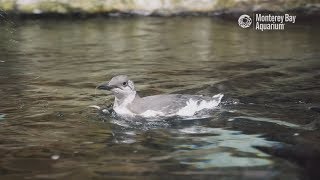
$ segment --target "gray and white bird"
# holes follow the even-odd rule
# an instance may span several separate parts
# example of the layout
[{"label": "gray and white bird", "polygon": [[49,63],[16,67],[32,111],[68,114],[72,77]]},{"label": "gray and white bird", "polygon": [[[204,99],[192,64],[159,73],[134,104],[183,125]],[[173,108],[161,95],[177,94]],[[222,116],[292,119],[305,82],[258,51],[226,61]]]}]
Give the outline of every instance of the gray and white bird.
[{"label": "gray and white bird", "polygon": [[137,115],[145,117],[162,116],[193,116],[198,112],[205,109],[213,109],[218,106],[221,101],[223,94],[218,94],[212,97],[208,97],[200,95],[194,95],[172,94],[166,94],[143,97],[141,97],[138,95],[133,82],[125,75],[120,75],[114,77],[107,83],[98,86],[98,89],[111,91],[115,97],[115,100],[113,105],[113,109],[118,115],[127,116],[133,116]]}]

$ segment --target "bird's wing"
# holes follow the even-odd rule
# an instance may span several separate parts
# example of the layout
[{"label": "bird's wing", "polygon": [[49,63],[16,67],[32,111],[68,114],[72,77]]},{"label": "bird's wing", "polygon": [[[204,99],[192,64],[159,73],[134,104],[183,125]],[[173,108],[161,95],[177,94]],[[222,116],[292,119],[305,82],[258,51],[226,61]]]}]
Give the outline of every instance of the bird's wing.
[{"label": "bird's wing", "polygon": [[203,96],[191,95],[171,94],[167,94],[169,95],[157,95],[144,97],[139,99],[131,105],[130,109],[134,112],[140,114],[148,110],[156,111],[165,113],[166,114],[170,114],[175,113],[187,105],[187,100],[188,102],[191,98],[192,99],[196,101],[204,98]]}]

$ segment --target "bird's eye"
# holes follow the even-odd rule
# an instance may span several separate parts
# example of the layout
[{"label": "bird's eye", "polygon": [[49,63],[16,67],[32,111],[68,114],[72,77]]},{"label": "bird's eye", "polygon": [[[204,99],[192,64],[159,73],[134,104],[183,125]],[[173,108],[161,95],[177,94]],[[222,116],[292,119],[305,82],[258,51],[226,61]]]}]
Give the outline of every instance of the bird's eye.
[{"label": "bird's eye", "polygon": [[123,82],[123,86],[126,86],[127,84],[127,82]]}]

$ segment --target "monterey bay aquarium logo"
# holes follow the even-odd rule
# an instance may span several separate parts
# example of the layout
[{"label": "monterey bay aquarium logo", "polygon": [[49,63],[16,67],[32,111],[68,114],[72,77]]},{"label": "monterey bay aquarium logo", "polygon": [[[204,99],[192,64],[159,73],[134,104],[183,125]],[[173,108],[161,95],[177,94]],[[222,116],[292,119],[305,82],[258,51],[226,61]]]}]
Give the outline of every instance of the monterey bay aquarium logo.
[{"label": "monterey bay aquarium logo", "polygon": [[243,28],[248,28],[251,26],[256,30],[264,31],[267,30],[284,30],[285,28],[286,23],[290,23],[294,24],[296,21],[296,16],[288,14],[281,15],[263,14],[254,14],[253,19],[248,15],[244,14],[239,17],[238,22],[239,26]]}]

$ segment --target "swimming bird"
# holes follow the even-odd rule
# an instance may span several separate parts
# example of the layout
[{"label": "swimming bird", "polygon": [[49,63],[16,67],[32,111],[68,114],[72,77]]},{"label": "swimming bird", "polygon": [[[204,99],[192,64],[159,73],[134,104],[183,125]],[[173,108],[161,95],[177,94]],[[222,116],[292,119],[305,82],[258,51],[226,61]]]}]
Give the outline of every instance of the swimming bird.
[{"label": "swimming bird", "polygon": [[138,95],[133,81],[129,79],[127,75],[119,75],[114,77],[108,82],[98,86],[98,89],[103,90],[108,90],[112,92],[115,97],[113,109],[118,115],[131,116],[139,115],[144,117],[163,116],[193,116],[198,112],[204,109],[212,109],[218,106],[224,94],[218,94],[212,97],[210,97],[199,95],[170,94],[165,94],[142,97]]}]

